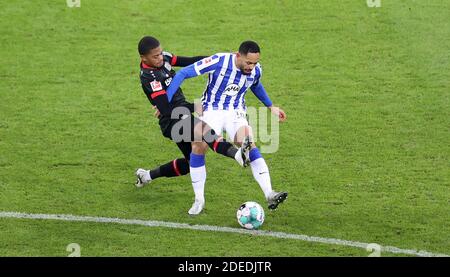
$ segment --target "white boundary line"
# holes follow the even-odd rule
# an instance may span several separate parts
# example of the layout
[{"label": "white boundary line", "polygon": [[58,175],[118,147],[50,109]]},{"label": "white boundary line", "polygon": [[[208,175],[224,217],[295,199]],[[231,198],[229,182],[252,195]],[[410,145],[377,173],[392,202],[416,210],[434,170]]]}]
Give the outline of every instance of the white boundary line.
[{"label": "white boundary line", "polygon": [[[297,234],[292,234],[281,232],[276,232],[261,230],[247,230],[239,228],[223,227],[207,225],[193,225],[181,223],[133,219],[126,219],[88,216],[79,216],[64,214],[38,214],[14,212],[0,212],[0,218],[38,219],[45,220],[55,220],[79,222],[112,223],[130,225],[138,225],[150,227],[160,227],[182,229],[219,232],[244,234],[258,236],[272,237],[286,239],[290,239],[327,244],[345,246],[366,249],[370,245],[367,243],[330,238],[326,238]],[[448,255],[444,254],[428,252],[429,251],[410,249],[403,249],[391,246],[381,246],[380,252],[387,252],[397,254],[402,254],[425,257],[449,257]]]}]

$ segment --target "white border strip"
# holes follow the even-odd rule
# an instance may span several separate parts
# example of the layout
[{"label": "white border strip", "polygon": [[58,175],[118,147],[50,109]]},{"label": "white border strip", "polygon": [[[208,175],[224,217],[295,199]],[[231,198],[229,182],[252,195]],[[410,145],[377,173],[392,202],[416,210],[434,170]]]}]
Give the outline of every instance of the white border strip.
[{"label": "white border strip", "polygon": [[[181,223],[133,219],[127,219],[100,217],[67,215],[65,214],[37,214],[14,212],[0,212],[0,218],[40,219],[45,220],[56,220],[81,222],[112,223],[130,225],[138,225],[150,227],[160,227],[182,229],[219,232],[246,234],[250,235],[272,237],[286,239],[290,239],[327,244],[345,246],[366,249],[370,245],[367,243],[330,238],[326,238],[297,234],[292,234],[281,232],[276,232],[260,230],[247,230],[239,228],[223,227],[207,225],[190,225],[185,223]],[[425,257],[449,257],[448,255],[444,254],[428,252],[429,251],[410,249],[403,249],[391,246],[381,246],[380,252],[387,252],[397,254],[402,254]]]}]

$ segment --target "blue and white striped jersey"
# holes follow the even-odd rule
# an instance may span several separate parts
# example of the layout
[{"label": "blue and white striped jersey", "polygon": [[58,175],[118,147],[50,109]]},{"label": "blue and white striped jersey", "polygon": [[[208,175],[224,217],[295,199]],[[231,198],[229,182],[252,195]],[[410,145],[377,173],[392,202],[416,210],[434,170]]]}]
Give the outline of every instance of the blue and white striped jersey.
[{"label": "blue and white striped jersey", "polygon": [[257,86],[262,74],[262,70],[260,64],[257,64],[250,75],[245,75],[236,67],[235,62],[236,54],[230,53],[219,53],[203,59],[194,64],[196,75],[199,75],[208,73],[209,76],[207,85],[202,97],[202,102],[204,110],[226,110],[239,109],[246,110],[245,101],[245,96],[246,92],[249,87],[253,88]]}]

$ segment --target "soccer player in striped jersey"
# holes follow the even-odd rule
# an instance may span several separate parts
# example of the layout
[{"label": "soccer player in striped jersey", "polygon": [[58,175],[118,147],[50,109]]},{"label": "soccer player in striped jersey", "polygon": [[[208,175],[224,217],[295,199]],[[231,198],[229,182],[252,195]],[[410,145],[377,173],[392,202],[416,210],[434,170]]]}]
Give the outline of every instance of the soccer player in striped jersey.
[{"label": "soccer player in striped jersey", "polygon": [[[178,71],[167,90],[167,96],[170,102],[174,94],[185,79],[194,77],[204,74],[208,74],[208,82],[202,98],[203,114],[201,118],[220,135],[224,129],[237,145],[250,142],[251,146],[250,155],[250,164],[253,175],[263,192],[268,203],[269,209],[276,209],[279,203],[283,202],[287,197],[287,192],[273,192],[268,168],[264,159],[252,139],[251,129],[246,118],[245,94],[249,88],[264,105],[270,109],[272,113],[278,117],[281,122],[286,121],[286,115],[283,110],[273,105],[261,82],[262,70],[259,63],[260,55],[260,49],[257,43],[252,41],[246,41],[241,44],[237,53],[219,53],[201,60]],[[195,166],[191,165],[190,170],[194,188],[198,191],[203,193],[206,176],[205,163]],[[198,194],[197,199],[204,199],[203,195]]]}]

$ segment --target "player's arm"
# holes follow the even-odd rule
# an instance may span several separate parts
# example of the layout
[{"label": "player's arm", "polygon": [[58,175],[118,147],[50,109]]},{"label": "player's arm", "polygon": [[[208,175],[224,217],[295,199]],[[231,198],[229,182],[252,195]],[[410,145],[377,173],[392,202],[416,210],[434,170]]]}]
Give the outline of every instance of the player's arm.
[{"label": "player's arm", "polygon": [[173,96],[177,91],[185,79],[192,78],[197,76],[195,69],[194,71],[194,66],[192,63],[192,65],[185,67],[177,72],[175,76],[172,80],[168,88],[167,89],[167,98],[169,102],[171,101]]},{"label": "player's arm", "polygon": [[278,117],[281,122],[285,121],[287,117],[285,113],[281,108],[273,106],[273,104],[261,82],[259,80],[258,84],[256,84],[250,87],[250,88],[255,95],[265,106],[271,110],[271,113]]},{"label": "player's arm", "polygon": [[159,81],[155,80],[152,81],[148,79],[144,79],[142,83],[144,91],[144,92],[151,103],[152,101],[161,115],[170,117],[171,115],[172,109],[170,104],[166,95],[166,90],[164,90],[162,85]]},{"label": "player's arm", "polygon": [[200,56],[190,57],[178,56],[174,56],[175,58],[174,62],[172,65],[172,66],[185,67],[197,62],[209,56]]},{"label": "player's arm", "polygon": [[255,71],[254,82],[250,88],[251,90],[255,95],[265,106],[269,108],[272,106],[272,102],[265,89],[260,80],[262,75],[262,69],[261,67],[258,63],[255,69]]},{"label": "player's arm", "polygon": [[285,121],[286,119],[286,115],[284,111],[281,108],[273,106],[273,104],[265,89],[260,80],[260,79],[262,72],[261,68],[259,67],[257,71],[257,76],[255,76],[255,82],[250,88],[251,90],[255,95],[266,107],[270,109],[272,113],[278,117],[281,122]]},{"label": "player's arm", "polygon": [[264,87],[260,81],[258,81],[258,83],[254,85],[253,84],[250,88],[257,98],[268,108],[272,106],[273,104]]},{"label": "player's arm", "polygon": [[169,52],[163,52],[163,55],[167,56],[172,66],[185,67],[201,60],[207,57],[209,56],[199,56],[189,57],[181,56],[177,56]]},{"label": "player's arm", "polygon": [[173,96],[177,91],[185,79],[191,78],[207,73],[214,71],[217,67],[220,58],[216,55],[209,57],[205,58],[178,71],[167,89],[167,98],[171,101]]}]

